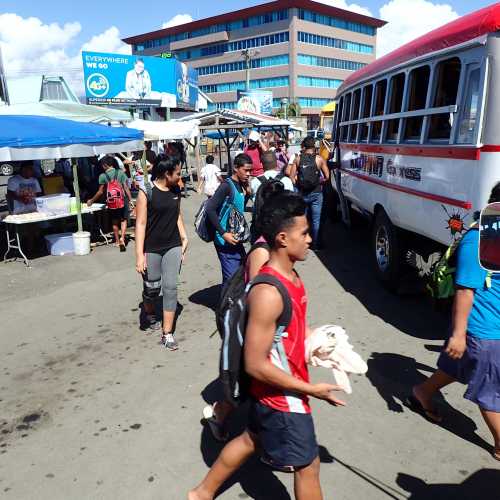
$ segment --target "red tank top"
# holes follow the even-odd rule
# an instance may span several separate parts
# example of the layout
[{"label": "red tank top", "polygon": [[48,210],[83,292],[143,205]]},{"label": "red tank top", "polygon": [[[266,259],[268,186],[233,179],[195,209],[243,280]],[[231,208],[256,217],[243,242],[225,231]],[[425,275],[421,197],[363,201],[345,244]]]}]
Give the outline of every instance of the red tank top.
[{"label": "red tank top", "polygon": [[257,177],[264,174],[264,169],[260,157],[260,148],[245,148],[244,153],[248,155],[252,160],[252,164],[251,177]]},{"label": "red tank top", "polygon": [[[304,286],[301,280],[296,285],[272,268],[266,265],[261,270],[259,274],[271,274],[280,280],[287,288],[292,304],[292,315],[290,323],[282,339],[291,375],[299,379],[309,383],[309,375],[306,361],[305,350],[307,298]],[[308,396],[289,393],[254,379],[251,380],[250,394],[261,403],[279,411],[295,413],[311,413]],[[279,368],[283,368],[278,354],[274,346],[269,354],[270,361]]]}]

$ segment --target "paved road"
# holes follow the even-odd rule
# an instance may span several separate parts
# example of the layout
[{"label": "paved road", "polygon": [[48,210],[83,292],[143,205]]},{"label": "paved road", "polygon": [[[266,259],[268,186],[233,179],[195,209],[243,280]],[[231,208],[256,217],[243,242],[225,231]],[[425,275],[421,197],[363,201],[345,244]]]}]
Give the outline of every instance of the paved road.
[{"label": "paved road", "polygon": [[[19,262],[0,266],[0,495],[5,499],[39,500],[96,499],[184,499],[186,490],[200,479],[220,449],[200,423],[202,406],[217,396],[215,384],[219,344],[212,311],[220,274],[213,248],[192,236],[190,255],[181,273],[180,303],[183,307],[177,330],[182,349],[175,354],[162,350],[155,339],[137,331],[140,283],[133,269],[133,247],[124,255],[112,248],[99,247],[89,257],[41,258],[30,271]],[[369,376],[354,378],[354,390],[345,409],[336,409],[318,401],[313,403],[322,463],[322,480],[327,500],[463,498],[499,499],[500,467],[491,460],[486,449],[491,439],[475,407],[462,399],[463,387],[455,386],[445,391],[446,401],[441,403],[447,422],[441,427],[433,426],[407,410],[401,402],[409,386],[433,370],[447,320],[433,312],[422,298],[395,298],[380,287],[371,274],[366,246],[366,227],[349,234],[340,226],[330,227],[328,251],[297,266],[310,292],[310,324],[336,323],[345,327],[358,351],[369,361]],[[230,500],[242,498],[285,500],[293,493],[291,476],[271,473],[253,460],[229,484],[220,498]],[[191,221],[200,199],[195,194],[185,202],[186,219]],[[329,372],[317,368],[312,374],[314,380],[330,380]],[[243,414],[235,424],[234,433],[244,420]]]}]

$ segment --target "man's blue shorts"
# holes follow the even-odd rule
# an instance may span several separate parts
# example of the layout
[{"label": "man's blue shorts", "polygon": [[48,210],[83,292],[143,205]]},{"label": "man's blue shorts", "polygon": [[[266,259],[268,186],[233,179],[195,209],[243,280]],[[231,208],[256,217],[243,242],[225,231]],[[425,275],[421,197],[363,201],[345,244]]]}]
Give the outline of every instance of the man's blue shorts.
[{"label": "man's blue shorts", "polygon": [[262,461],[276,469],[290,472],[310,465],[318,455],[318,447],[315,434],[313,419],[311,414],[292,413],[279,411],[252,400],[249,413],[248,430],[258,437],[262,451]]}]

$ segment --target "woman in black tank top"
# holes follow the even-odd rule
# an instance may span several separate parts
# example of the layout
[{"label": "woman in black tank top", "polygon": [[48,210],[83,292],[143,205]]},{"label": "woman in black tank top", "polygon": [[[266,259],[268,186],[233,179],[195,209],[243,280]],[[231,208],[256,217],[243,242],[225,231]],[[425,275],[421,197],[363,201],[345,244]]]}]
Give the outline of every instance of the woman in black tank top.
[{"label": "woman in black tank top", "polygon": [[186,233],[180,210],[181,195],[178,185],[180,178],[180,163],[177,157],[169,157],[161,154],[156,160],[153,168],[152,183],[145,176],[145,183],[139,194],[137,202],[137,213],[135,239],[136,247],[136,270],[143,276],[143,298],[145,317],[141,322],[141,328],[148,331],[159,330],[162,325],[162,321],[155,316],[155,303],[162,291],[163,298],[163,317],[162,342],[170,351],[178,349],[173,330],[175,313],[177,308],[177,278],[188,244]]}]

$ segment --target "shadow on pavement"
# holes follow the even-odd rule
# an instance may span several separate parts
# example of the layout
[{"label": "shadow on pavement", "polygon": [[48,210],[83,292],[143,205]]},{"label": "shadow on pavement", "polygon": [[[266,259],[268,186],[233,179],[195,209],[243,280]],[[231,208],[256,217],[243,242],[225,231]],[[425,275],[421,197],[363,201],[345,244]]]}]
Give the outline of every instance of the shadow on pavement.
[{"label": "shadow on pavement", "polygon": [[371,230],[369,225],[361,222],[350,231],[340,223],[333,224],[329,221],[325,221],[323,233],[324,250],[317,252],[317,256],[326,268],[347,292],[353,294],[370,313],[377,316],[406,334],[418,338],[429,340],[442,339],[446,337],[448,322],[446,316],[434,311],[424,296],[396,296],[385,289],[377,280],[373,271],[370,253],[370,236]]},{"label": "shadow on pavement", "polygon": [[214,285],[204,289],[198,291],[192,294],[189,298],[190,302],[195,303],[193,304],[201,305],[215,311],[218,305],[221,291],[221,284],[217,285]]},{"label": "shadow on pavement", "polygon": [[[413,386],[425,380],[426,376],[422,375],[418,370],[431,374],[436,370],[422,363],[416,362],[414,358],[392,353],[380,353],[374,352],[368,362],[368,368],[367,377],[385,401],[389,410],[400,413],[410,410],[405,405],[405,401]],[[443,429],[470,443],[491,452],[492,446],[476,434],[477,426],[472,419],[451,406],[441,394],[435,399],[444,420],[438,425]]]},{"label": "shadow on pavement", "polygon": [[411,500],[473,500],[497,500],[500,496],[500,470],[496,469],[480,469],[471,475],[461,483],[457,484],[444,483],[428,484],[422,479],[403,473],[398,474],[396,481],[399,486],[411,494],[408,498]]},{"label": "shadow on pavement", "polygon": [[392,498],[396,500],[399,500],[407,497],[391,486],[386,484],[380,480],[359,468],[355,466],[346,463],[330,454],[327,448],[321,445],[319,447],[319,455],[321,463],[337,463],[345,468],[378,490],[384,493],[388,498]]},{"label": "shadow on pavement", "polygon": [[[254,456],[232,476],[226,482],[218,493],[220,494],[229,489],[237,483],[250,498],[258,500],[292,500],[286,488],[270,468],[261,463],[258,456]],[[203,458],[208,467],[212,466],[225,444],[215,441],[208,427],[204,425],[201,436],[201,442],[200,447]],[[230,416],[228,421],[229,427],[229,434],[231,439],[242,433],[246,427],[247,423],[248,405],[245,404],[236,409]],[[222,398],[222,387],[216,378],[202,392],[203,398],[209,405]]]}]

